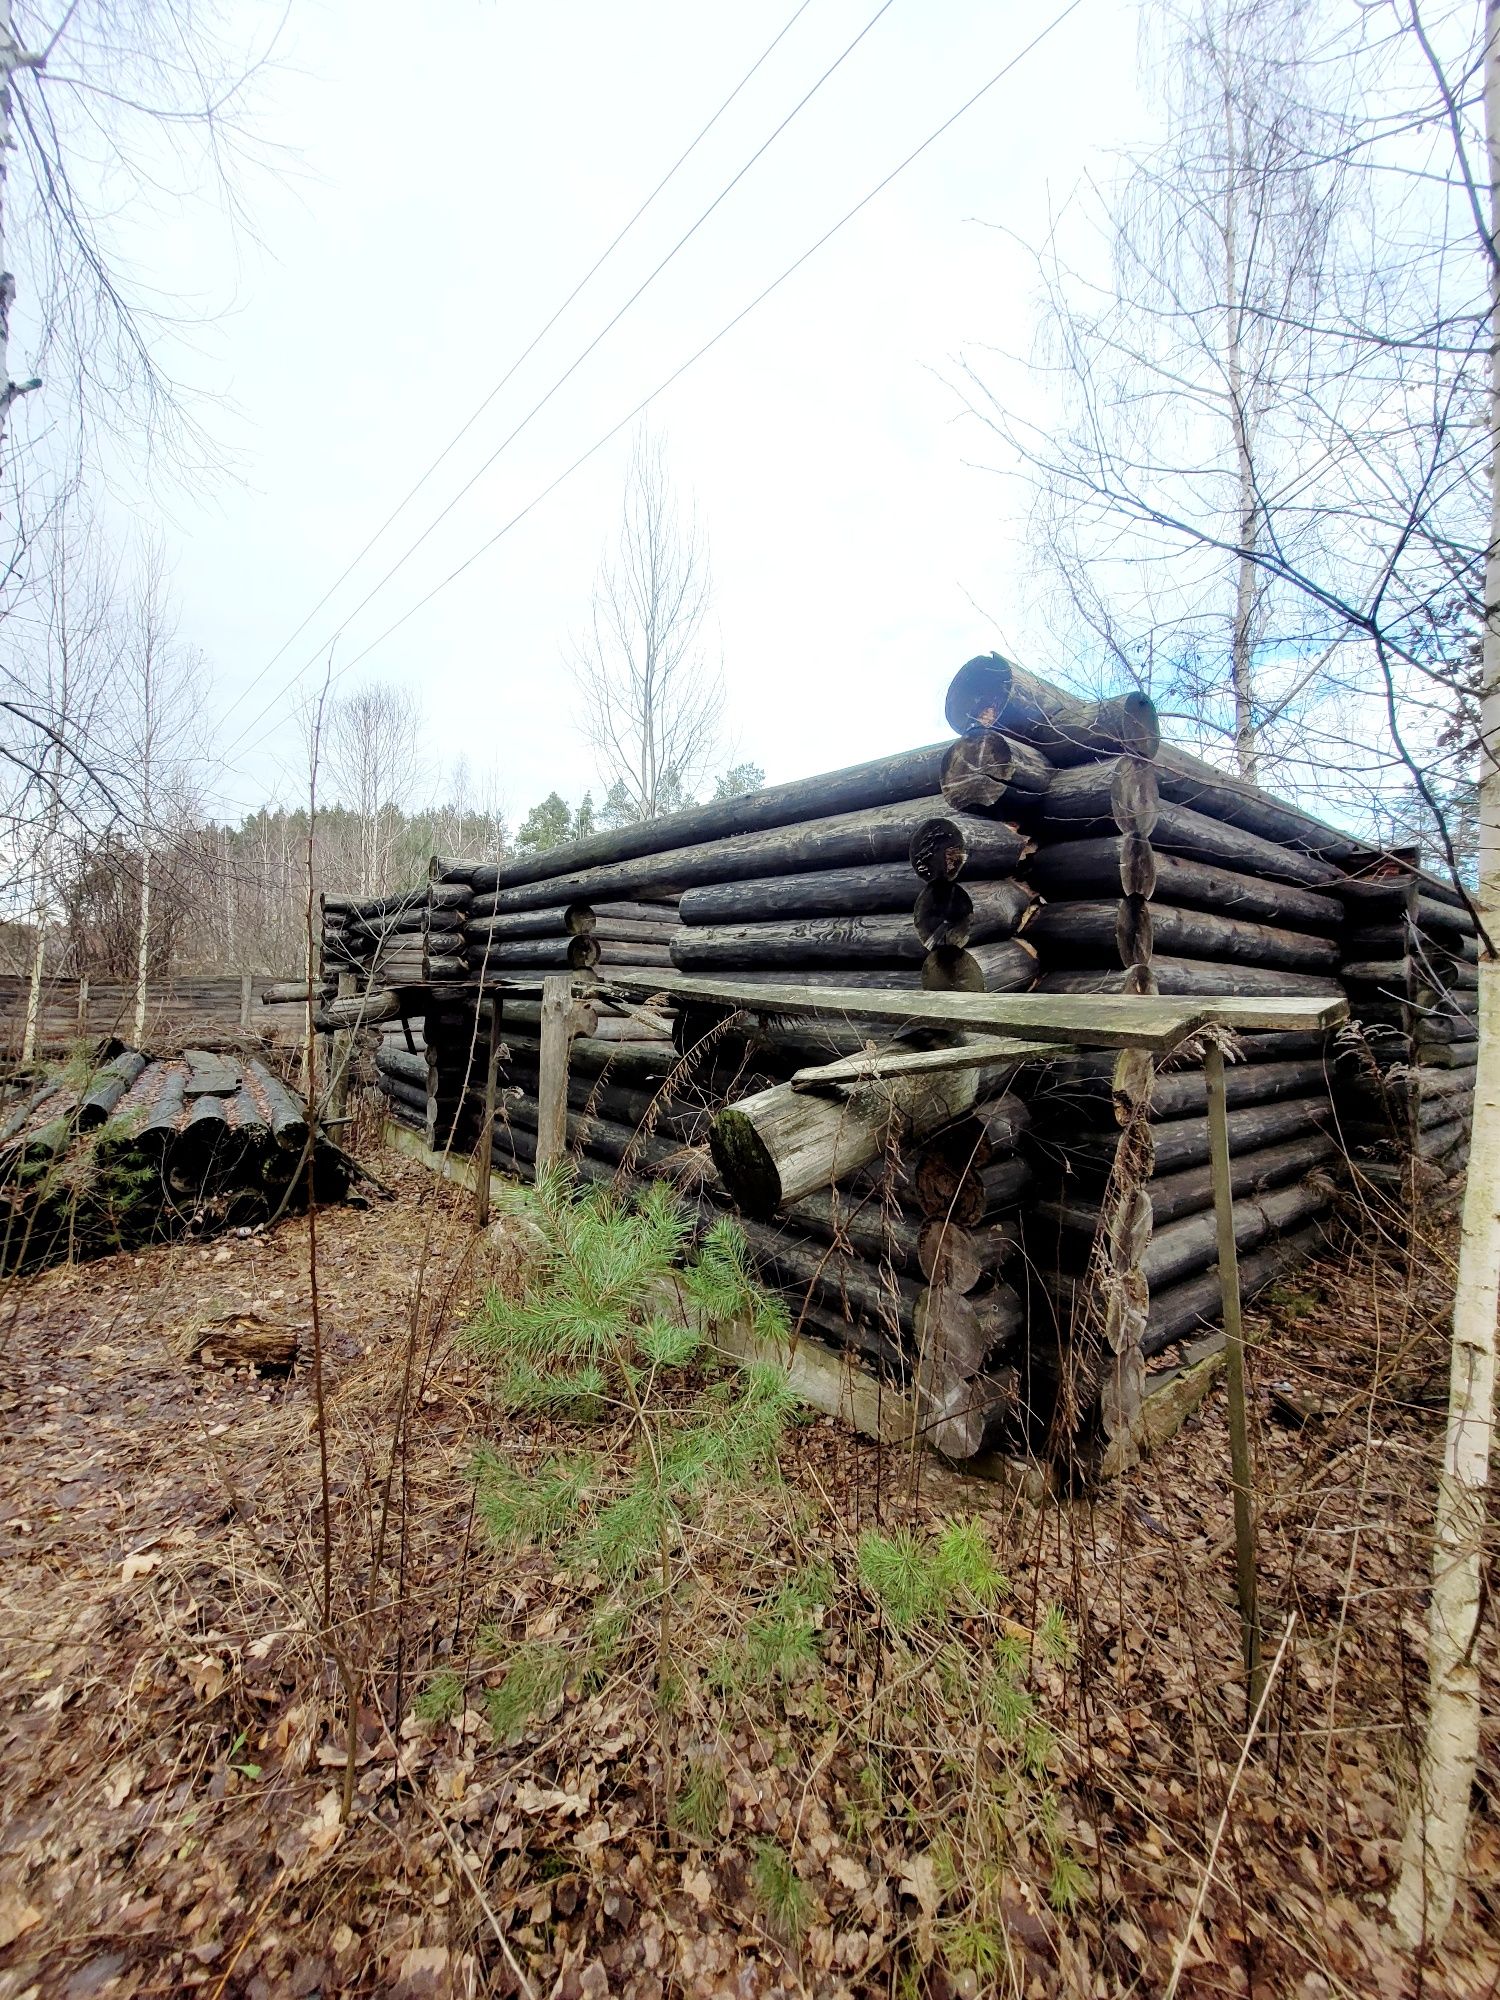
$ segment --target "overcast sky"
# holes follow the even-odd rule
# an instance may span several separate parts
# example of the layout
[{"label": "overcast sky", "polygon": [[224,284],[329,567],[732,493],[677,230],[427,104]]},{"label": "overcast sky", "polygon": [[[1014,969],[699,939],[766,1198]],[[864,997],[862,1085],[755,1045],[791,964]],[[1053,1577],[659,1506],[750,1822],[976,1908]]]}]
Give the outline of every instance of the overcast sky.
[{"label": "overcast sky", "polygon": [[[430,604],[380,636],[671,372],[1034,35],[1052,12],[983,0],[898,0],[608,338],[365,609],[353,608],[614,312],[877,9],[878,0],[812,0],[706,142],[357,572],[274,663],[289,636],[795,10],[796,0],[532,6],[451,0],[418,11],[381,0],[296,0],[259,122],[296,155],[288,176],[248,185],[258,245],[191,214],[156,239],[165,278],[234,307],[203,347],[198,373],[232,404],[215,422],[236,456],[240,482],[174,506],[168,537],[185,636],[211,663],[226,766],[218,786],[227,811],[306,788],[294,704],[332,650],[345,687],[376,677],[416,688],[426,715],[427,795],[459,754],[516,816],[554,785],[575,800],[597,778],[575,726],[564,658],[618,511],[629,433],[607,445]],[[678,486],[709,535],[734,750],[783,779],[937,738],[947,677],[972,651],[1025,640],[1024,590],[1010,499],[974,462],[993,455],[945,382],[957,356],[1030,341],[1026,256],[1002,232],[1035,241],[1083,171],[1138,131],[1135,10],[1123,0],[1084,0],[1073,16],[906,174],[651,408]]]}]

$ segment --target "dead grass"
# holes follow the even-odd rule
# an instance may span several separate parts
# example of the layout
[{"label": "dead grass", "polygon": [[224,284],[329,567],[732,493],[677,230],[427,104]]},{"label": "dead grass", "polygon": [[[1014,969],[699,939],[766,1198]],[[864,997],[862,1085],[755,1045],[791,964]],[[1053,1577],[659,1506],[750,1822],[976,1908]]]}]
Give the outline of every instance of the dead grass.
[{"label": "dead grass", "polygon": [[[180,1329],[218,1311],[307,1320],[306,1225],[51,1272],[8,1293],[0,1466],[0,1687],[6,1731],[0,1829],[0,2000],[104,1995],[607,1994],[1159,1995],[1182,1942],[1244,1732],[1225,1437],[1217,1398],[1155,1460],[1086,1503],[1040,1509],[927,1467],[913,1498],[903,1460],[815,1421],[794,1433],[784,1483],[714,1509],[692,1546],[674,1612],[669,1699],[639,1624],[601,1631],[598,1590],[541,1548],[503,1559],[483,1541],[464,1468],[481,1441],[525,1464],[581,1441],[577,1428],[500,1420],[457,1336],[481,1283],[461,1198],[391,1156],[376,1163],[395,1200],[320,1218],[333,1506],[336,1660],[319,1641],[320,1502],[309,1384],[208,1372],[179,1358]],[[1369,1227],[1358,1258],[1322,1265],[1256,1315],[1266,1601],[1272,1644],[1292,1610],[1298,1619],[1260,1746],[1241,1779],[1180,1991],[1187,1995],[1477,1995],[1500,1990],[1500,1845],[1493,1715],[1485,1734],[1467,1894],[1443,1954],[1424,1968],[1399,1952],[1382,1920],[1420,1726],[1429,1496],[1444,1393],[1445,1221],[1413,1269]],[[919,1533],[978,1509],[1011,1581],[1007,1597],[936,1628],[895,1633],[859,1575],[855,1538],[870,1526]],[[821,1564],[834,1576],[809,1662],[757,1680],[745,1639],[788,1574]],[[559,1660],[530,1717],[497,1741],[485,1704],[523,1648]],[[1000,1658],[1045,1739],[1026,1744],[1026,1717],[980,1698],[986,1666]],[[349,1742],[346,1685],[360,1701]]]}]

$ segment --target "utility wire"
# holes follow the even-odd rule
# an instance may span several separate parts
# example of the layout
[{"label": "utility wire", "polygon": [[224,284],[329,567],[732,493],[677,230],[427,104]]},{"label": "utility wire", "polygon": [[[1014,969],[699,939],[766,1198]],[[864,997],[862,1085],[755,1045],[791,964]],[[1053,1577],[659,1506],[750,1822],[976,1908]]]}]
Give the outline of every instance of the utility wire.
[{"label": "utility wire", "polygon": [[471,429],[656,200],[793,27],[813,0],[804,0],[685,149],[509,367],[459,429],[417,479],[293,631],[224,712],[220,722],[225,722],[257,683],[271,670],[388,530]]},{"label": "utility wire", "polygon": [[[546,499],[722,341],[957,123],[1077,10],[1084,0],[1070,0],[1031,40],[749,302],[493,534],[389,626],[332,674],[331,681],[338,681],[474,565]],[[273,732],[267,732],[245,752],[250,755]],[[262,720],[274,701],[255,720]]]},{"label": "utility wire", "polygon": [[[823,72],[619,308],[533,406],[388,569],[342,619],[328,644],[336,643],[350,623],[393,578],[569,380],[675,258],[878,23],[896,0],[884,0],[872,17]],[[299,667],[269,706],[274,706],[291,685],[324,657],[328,646],[322,645]],[[274,661],[260,670],[239,698],[262,678]],[[263,709],[247,727],[252,729],[267,711]]]}]

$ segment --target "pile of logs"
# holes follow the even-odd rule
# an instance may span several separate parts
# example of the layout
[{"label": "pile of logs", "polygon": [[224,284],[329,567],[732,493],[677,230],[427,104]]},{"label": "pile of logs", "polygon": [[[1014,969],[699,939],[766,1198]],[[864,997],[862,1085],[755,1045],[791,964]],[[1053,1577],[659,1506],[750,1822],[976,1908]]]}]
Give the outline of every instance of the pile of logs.
[{"label": "pile of logs", "polygon": [[1340,1063],[1342,1130],[1362,1175],[1373,1182],[1402,1185],[1413,1170],[1426,1177],[1456,1173],[1466,1163],[1473,1112],[1477,1040],[1478,934],[1472,911],[1453,888],[1392,857],[1376,869],[1339,884],[1344,914],[1341,975],[1360,1031]]},{"label": "pile of logs", "polygon": [[[257,1058],[196,1048],[159,1060],[113,1042],[79,1074],[76,1062],[55,1070],[13,1104],[0,1129],[0,1200],[5,1210],[0,1269],[32,1268],[63,1257],[105,1254],[120,1248],[265,1221],[306,1200],[310,1128],[303,1103]],[[318,1200],[341,1200],[347,1192],[351,1164],[339,1149],[320,1138],[311,1163]]]},{"label": "pile of logs", "polygon": [[474,893],[466,882],[432,883],[425,888],[361,901],[324,896],[321,903],[322,998],[462,980],[467,976],[465,920]]},{"label": "pile of logs", "polygon": [[[1203,1072],[1196,1052],[1159,1074],[1144,1057],[1082,1054],[1043,1066],[933,1071],[822,1093],[792,1076],[891,1039],[866,1015],[813,1023],[754,1006],[756,988],[790,981],[862,989],[1336,997],[1347,991],[1367,1036],[1359,1070],[1317,1035],[1260,1032],[1228,1049],[1227,1094],[1243,1290],[1250,1294],[1313,1250],[1347,1138],[1373,1158],[1395,1145],[1451,1169],[1466,1144],[1476,942],[1462,899],[1264,792],[1165,745],[1149,698],[1079,701],[991,654],[968,662],[949,687],[947,741],[495,864],[434,860],[426,892],[373,905],[327,904],[339,942],[324,971],[357,958],[362,979],[426,971],[420,1014],[389,1029],[375,1062],[394,1117],[423,1130],[429,1146],[473,1147],[493,1090],[493,1165],[527,1176],[537,1156],[544,974],[576,974],[566,1125],[568,1150],[586,1178],[666,1175],[709,1210],[735,1207],[765,1277],[785,1289],[795,1323],[914,1389],[923,1431],[954,1457],[1067,1431],[1066,1445],[1130,1432],[1167,1352],[1218,1319],[1219,1295]],[[660,970],[733,980],[742,1004],[672,1008],[609,986],[610,974]],[[491,994],[502,1010],[492,1051]]]}]

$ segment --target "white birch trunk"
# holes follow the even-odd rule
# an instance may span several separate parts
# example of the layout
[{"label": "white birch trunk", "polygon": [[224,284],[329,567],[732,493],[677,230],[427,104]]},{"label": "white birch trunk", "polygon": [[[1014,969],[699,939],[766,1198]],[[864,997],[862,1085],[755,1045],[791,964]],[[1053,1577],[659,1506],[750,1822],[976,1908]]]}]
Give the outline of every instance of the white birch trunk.
[{"label": "white birch trunk", "polygon": [[1234,741],[1238,773],[1248,784],[1257,782],[1257,737],[1253,703],[1253,644],[1259,577],[1253,554],[1257,541],[1259,505],[1245,400],[1243,353],[1244,305],[1238,255],[1238,160],[1232,99],[1226,87],[1224,103],[1227,172],[1224,231],[1225,269],[1226,357],[1231,427],[1236,466],[1238,556],[1236,562],[1236,594],[1231,633],[1231,685],[1235,724]]},{"label": "white birch trunk", "polygon": [[17,69],[42,67],[43,57],[21,51],[15,39],[12,0],[0,0],[0,448],[3,444],[9,409],[16,396],[40,386],[35,380],[19,385],[12,382],[9,373],[9,316],[15,293],[14,279],[6,266],[7,175],[10,156],[14,149],[11,108],[11,80]]},{"label": "white birch trunk", "polygon": [[[1485,956],[1479,966],[1479,1036],[1473,1126],[1453,1322],[1449,1413],[1436,1504],[1433,1586],[1429,1619],[1430,1708],[1417,1796],[1403,1843],[1401,1873],[1391,1901],[1392,1919],[1408,1943],[1439,1941],[1448,1923],[1462,1878],[1470,1794],[1477,1762],[1481,1714],[1480,1664],[1476,1655],[1482,1591],[1482,1556],[1493,1410],[1497,1311],[1500,1306],[1500,958]],[[1479,907],[1490,940],[1500,939],[1500,436],[1500,283],[1491,258],[1491,526],[1485,578],[1486,624],[1483,637],[1479,791]],[[1500,0],[1488,0],[1486,11],[1485,94],[1492,242],[1500,242]]]},{"label": "white birch trunk", "polygon": [[151,872],[149,843],[143,843],[141,889],[137,941],[136,983],[133,1043],[138,1048],[143,1045],[146,1022],[148,987]]},{"label": "white birch trunk", "polygon": [[45,941],[44,913],[39,906],[35,919],[35,939],[32,957],[23,1040],[22,1063],[30,1063],[35,1056],[38,1037],[42,990]]}]

